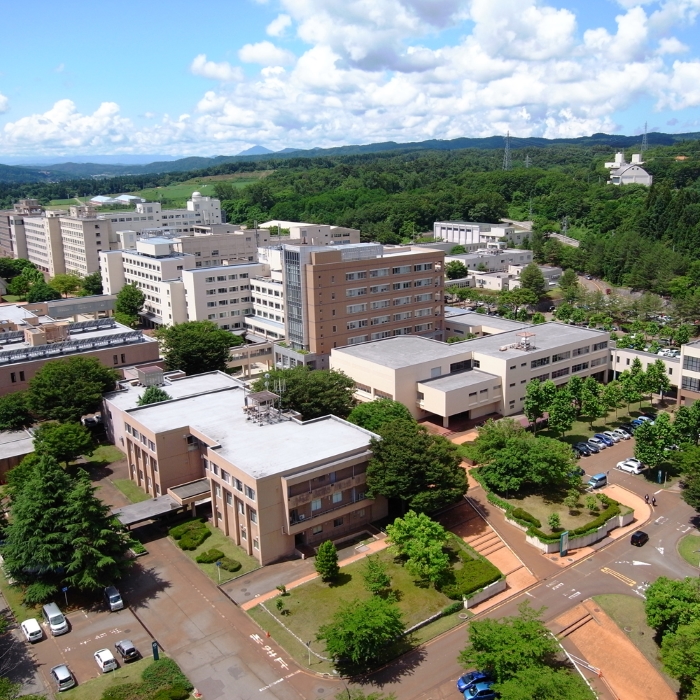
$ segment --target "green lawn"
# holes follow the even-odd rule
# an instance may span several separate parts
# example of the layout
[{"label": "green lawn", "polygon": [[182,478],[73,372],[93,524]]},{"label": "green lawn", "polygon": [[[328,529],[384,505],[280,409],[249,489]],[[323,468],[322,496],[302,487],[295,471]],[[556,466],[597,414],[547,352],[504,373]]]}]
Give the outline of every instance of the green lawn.
[{"label": "green lawn", "polygon": [[147,500],[152,497],[142,489],[134,482],[129,479],[116,479],[111,482],[133,503],[135,503]]},{"label": "green lawn", "polygon": [[673,690],[677,692],[679,688],[678,682],[665,674],[659,656],[660,650],[654,639],[656,630],[647,625],[644,609],[644,602],[641,598],[618,594],[605,594],[593,597],[593,599],[630,639],[639,650],[662,676]]},{"label": "green lawn", "polygon": [[[190,551],[182,550],[215,583],[219,583],[219,572],[221,577],[220,582],[224,583],[260,567],[259,563],[255,558],[250,556],[241,548],[236,545],[233,540],[226,536],[222,530],[206,525],[212,533],[197,549]],[[238,561],[242,564],[241,569],[235,572],[231,572],[221,569],[214,564],[196,563],[196,556],[211,549],[219,549],[226,556]],[[176,545],[177,541],[173,540]]]},{"label": "green lawn", "polygon": [[67,698],[71,700],[99,700],[106,689],[125,683],[140,683],[141,675],[146,668],[153,663],[153,658],[144,658],[128,664],[123,664],[115,671],[101,675],[60,694],[61,698]]},{"label": "green lawn", "polygon": [[15,303],[23,299],[23,297],[16,295],[6,295],[2,297],[2,298],[4,302],[13,303]]},{"label": "green lawn", "polygon": [[23,604],[23,591],[17,586],[10,586],[4,575],[0,572],[0,589],[16,620],[19,624],[24,620],[33,617],[40,619],[40,606],[31,606]]},{"label": "green lawn", "polygon": [[[320,627],[332,621],[333,616],[343,603],[356,599],[365,600],[372,596],[365,589],[361,573],[366,563],[362,560],[342,568],[338,581],[335,585],[325,584],[318,578],[290,591],[283,599],[290,614],[281,617],[275,607],[275,601],[268,601],[265,606],[299,637],[305,641],[311,640],[311,649],[324,656],[325,644],[316,640],[316,634]],[[404,615],[406,626],[410,627],[438,612],[454,602],[432,587],[425,587],[417,584],[413,576],[402,566],[396,562],[388,550],[383,550],[376,555],[385,564],[392,581],[392,590],[398,594],[398,605]],[[254,617],[262,626],[265,616],[271,617],[260,609]]]},{"label": "green lawn", "polygon": [[678,550],[683,559],[693,566],[700,567],[700,535],[691,535],[689,534],[681,539],[678,546]]},{"label": "green lawn", "polygon": [[113,445],[109,444],[103,444],[98,446],[90,457],[86,459],[85,465],[88,469],[93,468],[103,467],[115,462],[125,459],[125,454]]}]

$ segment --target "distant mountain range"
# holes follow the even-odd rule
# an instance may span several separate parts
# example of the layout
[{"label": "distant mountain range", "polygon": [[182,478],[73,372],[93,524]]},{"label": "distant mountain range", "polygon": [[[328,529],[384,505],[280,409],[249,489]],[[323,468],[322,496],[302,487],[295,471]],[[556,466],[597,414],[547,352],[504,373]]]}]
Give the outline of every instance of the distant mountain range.
[{"label": "distant mountain range", "polygon": [[[246,162],[272,160],[284,158],[306,158],[388,152],[406,152],[424,150],[439,150],[480,149],[499,150],[504,148],[504,139],[501,135],[482,138],[458,138],[450,140],[430,140],[408,143],[386,142],[325,148],[300,149],[288,148],[275,152],[260,145],[256,145],[234,156],[199,157],[195,156],[172,160],[170,156],[157,156],[160,160],[147,163],[116,164],[104,162],[109,159],[130,158],[126,156],[97,156],[90,162],[70,162],[39,166],[0,165],[0,182],[14,183],[25,182],[44,182],[71,179],[177,172],[204,169],[224,163],[240,161]],[[641,144],[641,136],[612,135],[599,133],[584,137],[549,139],[537,137],[525,138],[510,137],[510,149],[541,148],[559,145],[604,146],[613,149],[634,147]],[[673,134],[654,132],[647,135],[649,145],[671,145],[682,141],[700,139],[700,132]]]}]

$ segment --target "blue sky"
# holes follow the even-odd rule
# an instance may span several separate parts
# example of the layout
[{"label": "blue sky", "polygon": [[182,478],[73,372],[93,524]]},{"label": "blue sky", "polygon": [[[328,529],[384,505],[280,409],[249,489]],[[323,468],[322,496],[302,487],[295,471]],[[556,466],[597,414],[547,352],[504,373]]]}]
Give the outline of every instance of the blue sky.
[{"label": "blue sky", "polygon": [[0,158],[120,154],[230,155],[257,143],[273,149],[488,135],[509,129],[514,136],[577,136],[597,131],[639,133],[647,120],[650,129],[672,132],[700,131],[700,0],[663,0],[639,4],[629,0],[234,0],[202,4],[172,0],[168,4],[130,0],[98,5],[81,0],[52,3],[29,0],[3,7],[3,40],[0,44]]}]

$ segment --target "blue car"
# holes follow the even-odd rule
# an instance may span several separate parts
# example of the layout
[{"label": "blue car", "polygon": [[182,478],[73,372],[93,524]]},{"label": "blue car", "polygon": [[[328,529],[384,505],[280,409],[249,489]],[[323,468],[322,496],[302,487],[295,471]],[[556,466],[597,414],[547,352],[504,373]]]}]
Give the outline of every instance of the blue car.
[{"label": "blue car", "polygon": [[496,691],[492,689],[492,683],[488,682],[481,682],[474,685],[464,692],[463,696],[467,700],[495,700],[498,696]]},{"label": "blue car", "polygon": [[489,673],[478,671],[472,671],[465,674],[457,680],[457,688],[460,693],[463,693],[476,684],[483,682],[491,682],[492,679]]},{"label": "blue car", "polygon": [[613,446],[615,443],[613,439],[606,435],[602,433],[598,433],[593,436],[598,439],[601,440],[609,447]]},{"label": "blue car", "polygon": [[631,425],[635,427],[636,428],[643,424],[646,421],[641,420],[637,418],[631,421]]}]

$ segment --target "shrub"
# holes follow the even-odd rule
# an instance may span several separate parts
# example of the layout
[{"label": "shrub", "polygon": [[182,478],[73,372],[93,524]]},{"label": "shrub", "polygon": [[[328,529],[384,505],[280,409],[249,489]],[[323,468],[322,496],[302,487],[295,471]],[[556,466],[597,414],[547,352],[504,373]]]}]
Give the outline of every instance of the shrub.
[{"label": "shrub", "polygon": [[459,612],[464,609],[463,601],[456,601],[445,607],[442,611],[442,616],[447,616]]},{"label": "shrub", "polygon": [[147,553],[147,551],[143,544],[137,540],[132,540],[130,543],[130,547],[132,551],[136,554],[143,554]]},{"label": "shrub", "polygon": [[182,672],[176,662],[169,658],[165,657],[147,667],[142,674],[142,684],[147,692],[151,692],[166,688],[178,687],[191,691],[194,687]]},{"label": "shrub", "polygon": [[538,528],[540,528],[542,525],[541,521],[534,516],[528,512],[521,508],[516,508],[511,511],[510,515],[515,519],[524,521]]},{"label": "shrub", "polygon": [[181,686],[173,686],[175,687],[165,688],[159,691],[150,698],[150,700],[185,700],[189,697],[190,693],[187,689]]},{"label": "shrub", "polygon": [[451,572],[447,577],[447,582],[439,588],[449,599],[458,600],[500,579],[502,574],[495,566],[485,559],[481,558],[466,562],[462,567]]},{"label": "shrub", "polygon": [[107,688],[103,693],[100,700],[141,700],[147,697],[147,692],[145,694],[141,683],[124,683]]},{"label": "shrub", "polygon": [[186,533],[193,530],[204,529],[206,526],[202,518],[198,518],[180,524],[169,529],[169,534],[173,539],[178,540]]},{"label": "shrub", "polygon": [[207,528],[201,529],[191,530],[182,535],[178,543],[181,549],[190,551],[194,550],[204,542],[213,533]]},{"label": "shrub", "polygon": [[201,553],[196,557],[196,563],[213,563],[223,558],[225,553],[217,549],[212,549]]},{"label": "shrub", "polygon": [[225,556],[219,560],[222,568],[227,571],[232,572],[238,571],[242,565],[240,562],[229,557]]}]

